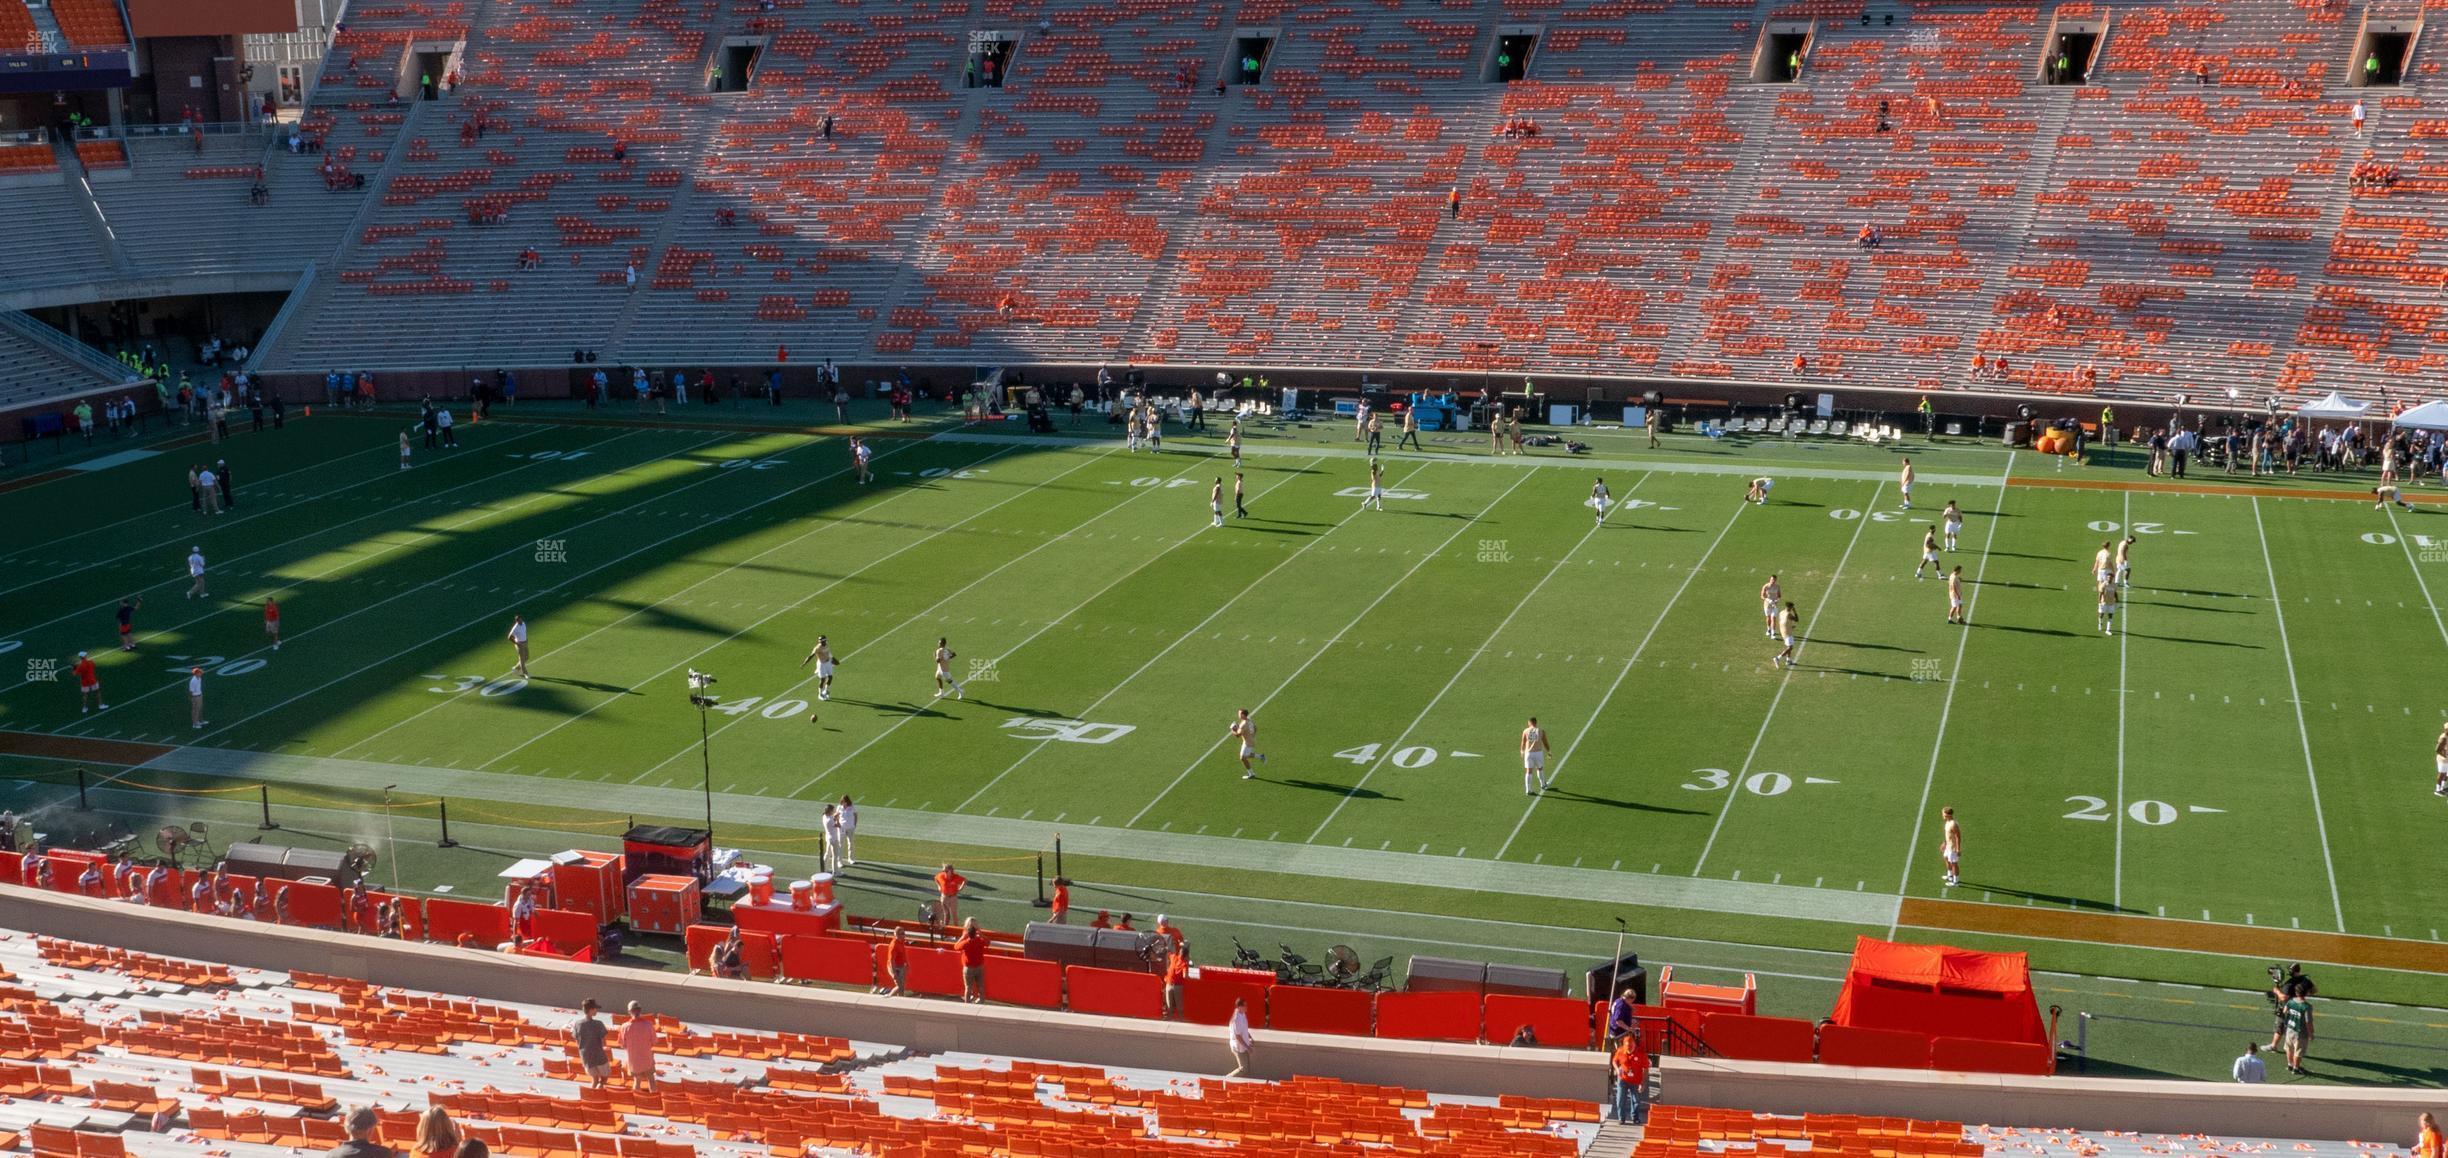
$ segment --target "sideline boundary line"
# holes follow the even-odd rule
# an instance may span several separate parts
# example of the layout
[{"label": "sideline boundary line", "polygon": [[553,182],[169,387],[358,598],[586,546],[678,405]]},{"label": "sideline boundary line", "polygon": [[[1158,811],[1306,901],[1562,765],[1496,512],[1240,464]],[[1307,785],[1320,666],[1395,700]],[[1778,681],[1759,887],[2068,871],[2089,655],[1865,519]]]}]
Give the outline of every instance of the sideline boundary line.
[{"label": "sideline boundary line", "polygon": [[2440,609],[2429,588],[2420,570],[2420,562],[2414,555],[2405,533],[2399,524],[2396,508],[2384,508],[2388,515],[2393,532],[2404,553],[2419,589],[2441,635],[2444,644],[2448,644],[2448,621],[2443,620]]}]

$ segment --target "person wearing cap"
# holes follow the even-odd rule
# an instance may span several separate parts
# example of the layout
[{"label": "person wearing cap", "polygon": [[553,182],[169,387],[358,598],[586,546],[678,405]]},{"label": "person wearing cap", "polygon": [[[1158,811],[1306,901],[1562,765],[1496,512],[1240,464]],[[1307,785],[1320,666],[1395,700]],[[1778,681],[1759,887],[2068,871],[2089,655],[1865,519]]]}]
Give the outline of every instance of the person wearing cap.
[{"label": "person wearing cap", "polygon": [[227,510],[235,507],[232,479],[225,459],[217,459],[212,473],[217,485],[222,509]]},{"label": "person wearing cap", "polygon": [[120,650],[131,653],[136,650],[133,641],[133,614],[142,607],[141,595],[132,595],[121,599],[116,613],[120,644]]},{"label": "person wearing cap", "polygon": [[1158,914],[1153,932],[1170,938],[1172,942],[1172,953],[1177,956],[1184,954],[1186,950],[1185,939],[1179,928],[1171,925],[1166,915]]},{"label": "person wearing cap", "polygon": [[529,642],[527,626],[522,616],[515,615],[507,637],[513,645],[516,656],[516,672],[522,679],[528,675]]},{"label": "person wearing cap", "polygon": [[187,594],[189,598],[210,598],[206,585],[206,561],[201,551],[200,545],[191,546],[191,552],[187,560],[188,569],[191,576],[191,587]]},{"label": "person wearing cap", "polygon": [[208,722],[204,719],[204,693],[203,670],[201,666],[190,668],[188,687],[191,705],[191,721],[194,729],[202,730]]},{"label": "person wearing cap", "polygon": [[1186,953],[1176,950],[1167,956],[1162,975],[1162,992],[1164,1016],[1168,1018],[1178,1018],[1182,1015],[1183,1001],[1183,989],[1187,978],[1189,962]]},{"label": "person wearing cap", "polygon": [[395,1158],[395,1151],[375,1140],[379,1127],[379,1118],[371,1106],[355,1108],[348,1116],[345,1123],[349,1136],[347,1140],[325,1152],[325,1158]]},{"label": "person wearing cap", "polygon": [[939,898],[938,913],[940,923],[948,926],[959,922],[959,893],[967,882],[965,877],[959,874],[950,862],[944,863],[934,878]]},{"label": "person wearing cap", "polygon": [[582,1019],[571,1028],[572,1039],[578,1051],[580,1062],[594,1087],[601,1088],[606,1085],[610,1072],[609,1058],[606,1049],[607,1027],[598,1017],[600,1007],[597,1001],[591,998],[582,1003]]},{"label": "person wearing cap", "polygon": [[72,667],[80,690],[80,714],[85,714],[90,710],[107,710],[108,704],[100,701],[100,689],[96,667],[87,652],[80,650]]},{"label": "person wearing cap", "polygon": [[905,990],[907,965],[907,945],[902,930],[894,928],[884,948],[885,975],[890,987],[878,989],[884,996],[901,996]]}]

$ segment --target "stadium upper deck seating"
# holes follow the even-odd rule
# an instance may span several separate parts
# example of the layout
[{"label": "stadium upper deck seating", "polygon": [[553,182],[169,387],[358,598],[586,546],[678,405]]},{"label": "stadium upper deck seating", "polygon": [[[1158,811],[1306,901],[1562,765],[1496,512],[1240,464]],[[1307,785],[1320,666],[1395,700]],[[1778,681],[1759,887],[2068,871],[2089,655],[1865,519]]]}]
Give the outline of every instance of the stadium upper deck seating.
[{"label": "stadium upper deck seating", "polygon": [[[314,158],[270,157],[276,204],[311,203],[319,220],[255,251],[153,244],[130,216],[171,215],[180,198],[140,144],[135,181],[99,194],[135,265],[201,271],[330,263],[296,324],[268,354],[273,369],[533,363],[581,345],[626,362],[759,362],[784,345],[801,361],[1121,361],[1643,374],[1781,381],[1818,385],[1957,386],[1975,354],[2007,360],[2021,389],[2120,396],[2342,389],[2373,396],[2384,379],[2446,365],[2427,297],[2448,274],[2429,203],[2448,175],[2429,155],[2438,65],[2420,44],[2401,88],[2346,88],[2352,7],[2271,0],[2074,4],[2046,10],[1973,0],[1902,0],[1867,14],[1860,0],[1672,4],[1539,0],[1314,5],[1292,22],[1278,0],[1003,0],[850,6],[846,0],[421,0],[353,10],[307,115],[372,183],[367,195],[321,193]],[[2112,17],[2089,86],[2039,83],[2049,19]],[[464,86],[441,102],[392,101],[406,49],[465,39]],[[1750,65],[1768,20],[1812,22],[1800,84],[1753,84]],[[1539,29],[1529,82],[1481,84],[1498,21]],[[989,27],[1021,38],[1003,87],[963,87],[967,37]],[[1216,92],[1237,28],[1279,27],[1262,83]],[[730,37],[759,38],[763,50],[748,92],[706,92],[716,48]],[[224,181],[192,179],[207,239],[244,230]],[[2394,187],[2357,189],[2357,164],[2396,169]],[[2345,110],[2361,95],[2371,134],[2357,139]],[[545,267],[514,268],[531,245]]]}]

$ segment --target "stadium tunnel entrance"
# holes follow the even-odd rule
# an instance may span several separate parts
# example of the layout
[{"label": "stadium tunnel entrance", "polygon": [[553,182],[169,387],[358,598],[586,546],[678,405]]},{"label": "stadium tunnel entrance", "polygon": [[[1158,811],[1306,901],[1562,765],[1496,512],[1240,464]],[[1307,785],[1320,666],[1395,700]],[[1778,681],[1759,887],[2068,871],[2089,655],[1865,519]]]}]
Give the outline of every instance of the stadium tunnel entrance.
[{"label": "stadium tunnel entrance", "polygon": [[2421,27],[2420,20],[2374,20],[2368,22],[2358,39],[2357,48],[2348,70],[2348,85],[2355,87],[2394,87],[2403,83],[2405,66],[2410,57]]},{"label": "stadium tunnel entrance", "polygon": [[766,41],[761,37],[733,37],[727,39],[717,50],[710,64],[706,82],[706,91],[711,93],[744,92],[752,85]]},{"label": "stadium tunnel entrance", "polygon": [[1751,80],[1756,83],[1794,83],[1799,81],[1806,65],[1812,38],[1812,25],[1801,22],[1771,22],[1764,27],[1754,59]]},{"label": "stadium tunnel entrance", "polygon": [[1225,72],[1227,83],[1237,86],[1257,85],[1261,81],[1278,36],[1277,29],[1245,29],[1236,31],[1232,55]]},{"label": "stadium tunnel entrance", "polygon": [[1527,78],[1541,29],[1524,26],[1506,26],[1498,29],[1495,47],[1484,69],[1482,79],[1487,83],[1510,84]]},{"label": "stadium tunnel entrance", "polygon": [[[151,348],[155,356],[171,366],[173,386],[179,371],[189,372],[199,384],[237,366],[232,353],[256,346],[287,299],[286,292],[207,293],[38,307],[25,311],[28,316],[108,355]],[[218,359],[206,360],[205,351],[217,340]]]}]

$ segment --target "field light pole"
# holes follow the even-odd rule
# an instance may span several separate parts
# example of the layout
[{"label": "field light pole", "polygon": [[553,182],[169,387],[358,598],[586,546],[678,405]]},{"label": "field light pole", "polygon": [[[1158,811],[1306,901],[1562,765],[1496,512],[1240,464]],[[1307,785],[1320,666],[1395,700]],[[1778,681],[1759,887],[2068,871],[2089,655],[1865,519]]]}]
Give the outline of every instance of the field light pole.
[{"label": "field light pole", "polygon": [[705,691],[717,682],[716,677],[690,668],[687,674],[690,703],[699,711],[701,728],[701,767],[703,774],[705,809],[705,828],[710,846],[712,841],[714,827],[710,761],[710,729],[707,717],[708,711],[719,703],[719,698]]}]

